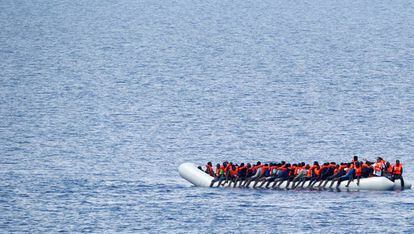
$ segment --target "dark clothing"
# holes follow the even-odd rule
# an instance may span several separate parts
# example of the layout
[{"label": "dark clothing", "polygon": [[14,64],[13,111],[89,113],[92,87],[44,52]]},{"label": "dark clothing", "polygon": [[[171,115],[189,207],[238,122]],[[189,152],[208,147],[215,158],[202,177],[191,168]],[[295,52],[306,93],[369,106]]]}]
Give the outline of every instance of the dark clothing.
[{"label": "dark clothing", "polygon": [[401,188],[404,189],[404,180],[402,176],[403,175],[393,175],[392,179],[390,179],[394,182],[399,179],[401,182]]},{"label": "dark clothing", "polygon": [[361,174],[362,178],[368,178],[372,173],[373,175],[373,168],[371,167],[363,167],[361,171]]}]

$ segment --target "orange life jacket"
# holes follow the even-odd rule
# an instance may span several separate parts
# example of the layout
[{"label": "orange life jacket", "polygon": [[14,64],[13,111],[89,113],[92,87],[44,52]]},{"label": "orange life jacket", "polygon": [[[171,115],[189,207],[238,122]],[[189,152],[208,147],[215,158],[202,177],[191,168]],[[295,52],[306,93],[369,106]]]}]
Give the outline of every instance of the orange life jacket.
[{"label": "orange life jacket", "polygon": [[321,170],[321,166],[318,170],[318,167],[315,166],[313,171],[316,176],[319,176]]},{"label": "orange life jacket", "polygon": [[401,175],[402,173],[402,165],[401,163],[398,165],[395,164],[393,167],[393,174],[396,175]]},{"label": "orange life jacket", "polygon": [[306,176],[308,177],[311,177],[312,175],[312,168],[310,168],[308,169],[307,170]]},{"label": "orange life jacket", "polygon": [[214,172],[213,167],[207,164],[206,167],[206,171],[210,176],[214,176]]},{"label": "orange life jacket", "polygon": [[238,170],[236,167],[233,171],[232,167],[230,170],[230,176],[236,176],[238,172]]},{"label": "orange life jacket", "polygon": [[348,166],[344,165],[340,165],[339,167],[339,171],[342,170],[343,170]]},{"label": "orange life jacket", "polygon": [[355,176],[359,177],[360,176],[362,175],[362,168],[360,165],[359,167],[355,166]]},{"label": "orange life jacket", "polygon": [[382,170],[382,163],[378,162],[374,164],[374,171],[379,172]]},{"label": "orange life jacket", "polygon": [[351,166],[348,168],[351,169],[355,168],[355,164],[357,161],[352,160],[351,162]]},{"label": "orange life jacket", "polygon": [[295,176],[298,175],[300,170],[302,170],[302,167],[301,166],[297,166],[294,171],[294,174]]},{"label": "orange life jacket", "polygon": [[391,165],[386,169],[389,174],[392,174],[393,172],[393,167]]}]

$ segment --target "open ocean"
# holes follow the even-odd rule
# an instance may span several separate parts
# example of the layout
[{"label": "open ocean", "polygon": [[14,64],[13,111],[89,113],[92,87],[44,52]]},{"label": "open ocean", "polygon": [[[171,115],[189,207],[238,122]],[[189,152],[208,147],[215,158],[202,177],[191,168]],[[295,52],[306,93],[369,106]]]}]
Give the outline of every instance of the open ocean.
[{"label": "open ocean", "polygon": [[86,232],[183,233],[300,233],[399,232],[414,233],[414,190],[379,192],[276,191],[236,189],[214,189],[194,187],[178,175],[177,167],[184,162],[204,164],[208,161],[219,162],[226,160],[237,162],[270,161],[349,161],[354,154],[371,159],[381,155],[392,162],[399,158],[404,166],[406,180],[414,182],[414,2],[410,0],[385,1],[323,0],[205,1],[175,0],[102,1],[0,0],[0,233]]}]

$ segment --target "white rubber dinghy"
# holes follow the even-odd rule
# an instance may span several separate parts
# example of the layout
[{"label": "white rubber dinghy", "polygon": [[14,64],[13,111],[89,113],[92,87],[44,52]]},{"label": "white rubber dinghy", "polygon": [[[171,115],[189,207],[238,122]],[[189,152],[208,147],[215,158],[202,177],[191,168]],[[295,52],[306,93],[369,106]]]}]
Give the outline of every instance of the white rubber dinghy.
[{"label": "white rubber dinghy", "polygon": [[[340,190],[362,190],[381,191],[385,191],[401,189],[401,185],[399,180],[395,181],[395,183],[384,177],[371,177],[369,178],[364,178],[360,179],[360,183],[361,184],[357,185],[357,180],[355,180],[350,183],[349,187],[345,187],[348,181],[342,182],[339,187]],[[178,168],[180,176],[191,183],[196,186],[205,187],[209,187],[213,178],[211,176],[197,168],[197,165],[193,163],[182,163]],[[412,184],[406,181],[405,182],[405,189],[410,189]],[[282,189],[286,189],[287,182],[283,182],[279,188]],[[305,189],[309,182],[306,182],[304,185]],[[254,183],[251,183],[249,187],[252,188]],[[224,187],[229,187],[229,184],[225,184]],[[319,184],[319,181],[315,186],[316,188]],[[292,183],[290,183],[289,188],[291,188]],[[217,183],[214,185],[217,186]]]}]

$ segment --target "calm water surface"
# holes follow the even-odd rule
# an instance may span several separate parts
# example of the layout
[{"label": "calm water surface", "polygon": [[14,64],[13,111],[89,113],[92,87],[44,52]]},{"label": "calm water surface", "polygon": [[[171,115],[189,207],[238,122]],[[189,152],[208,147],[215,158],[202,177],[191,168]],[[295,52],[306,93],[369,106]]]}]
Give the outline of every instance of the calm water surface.
[{"label": "calm water surface", "polygon": [[333,232],[414,232],[414,194],[412,190],[400,192],[354,192],[274,191],[195,188],[178,176],[177,167],[183,162],[275,160],[302,161],[345,161],[355,154],[369,158],[381,155],[391,160],[401,159],[405,167],[405,178],[414,181],[414,4],[408,0],[386,1],[326,1],[316,0],[294,1],[130,1],[25,1],[1,0],[0,9],[0,232],[163,232]]}]

